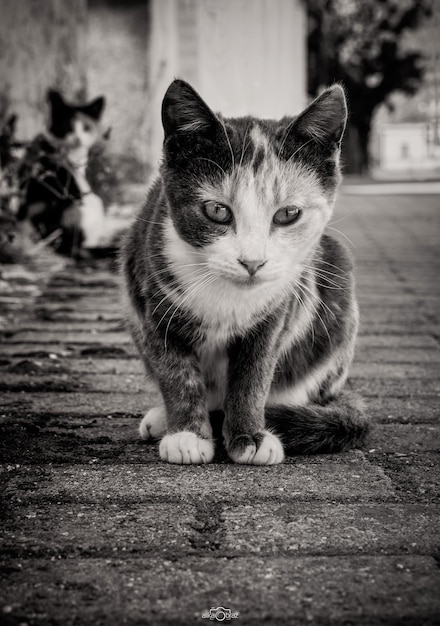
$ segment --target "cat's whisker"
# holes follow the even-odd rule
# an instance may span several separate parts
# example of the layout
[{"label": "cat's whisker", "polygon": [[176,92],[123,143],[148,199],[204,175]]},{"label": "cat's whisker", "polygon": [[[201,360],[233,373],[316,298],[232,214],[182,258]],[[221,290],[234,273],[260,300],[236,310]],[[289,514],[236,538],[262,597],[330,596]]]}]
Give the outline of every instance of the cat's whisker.
[{"label": "cat's whisker", "polygon": [[170,325],[172,320],[174,316],[177,312],[185,303],[190,297],[194,297],[199,291],[215,281],[216,277],[215,274],[207,277],[205,281],[198,285],[193,289],[186,293],[186,295],[184,299],[177,303],[176,307],[169,319],[165,332],[164,346],[165,352],[167,348],[167,338]]},{"label": "cat's whisker", "polygon": [[309,268],[305,267],[305,271],[316,278],[321,280],[325,282],[325,284],[314,282],[319,286],[330,289],[334,289],[343,291],[348,288],[342,286],[338,283],[328,277],[328,276],[320,274],[320,272],[314,268]]},{"label": "cat's whisker", "polygon": [[148,224],[152,224],[162,226],[164,225],[162,223],[150,220],[147,220],[139,216],[135,216],[135,220],[138,221],[140,221]]},{"label": "cat's whisker", "polygon": [[[208,273],[204,272],[200,277],[196,275],[201,273],[196,270],[186,277],[186,280],[179,279],[175,277],[173,281],[167,286],[172,290],[178,291],[179,288],[185,290],[185,288],[194,284],[194,277],[197,279],[203,278]],[[152,316],[165,300],[170,299],[172,297],[168,292],[164,296],[152,311]],[[159,289],[149,298],[152,299],[157,295],[163,293],[163,285],[159,285]],[[176,297],[181,297],[183,294],[178,293]]]},{"label": "cat's whisker", "polygon": [[239,164],[239,169],[242,165],[242,164],[246,150],[251,140],[249,140],[246,144],[246,139],[250,129],[251,125],[249,124],[246,129],[245,135],[244,135],[241,153]]},{"label": "cat's whisker", "polygon": [[355,244],[353,242],[346,234],[339,230],[331,226],[327,225],[327,229],[328,228],[336,232],[345,238],[349,243],[352,247],[356,248]]},{"label": "cat's whisker", "polygon": [[[336,318],[331,310],[321,299],[318,294],[314,293],[308,285],[302,283],[299,285],[297,285],[300,289],[308,292],[316,298],[318,304],[328,311],[329,314],[333,316],[334,320],[337,321]],[[327,327],[316,306],[312,302],[311,305],[316,315],[321,322],[329,340],[330,345],[332,345],[331,339]]]},{"label": "cat's whisker", "polygon": [[170,272],[170,268],[169,267],[165,267],[149,274],[146,277],[146,281],[147,281],[161,274],[165,273]]},{"label": "cat's whisker", "polygon": [[[294,295],[294,296],[302,307],[307,310],[307,304],[298,291],[291,285],[290,284],[291,291]],[[312,343],[311,348],[313,349],[315,342],[315,336],[314,323],[310,324],[310,328],[312,336]],[[303,294],[305,299],[307,300],[309,305],[313,308],[313,303],[311,302],[311,298],[306,295],[308,294]]]},{"label": "cat's whisker", "polygon": [[175,306],[175,308],[168,321],[165,333],[164,345],[165,351],[167,344],[167,337],[170,325],[172,320],[174,316],[177,312],[190,297],[194,296],[203,288],[214,281],[216,277],[212,274],[205,274],[202,279],[197,282],[193,284],[191,289],[183,294],[177,299],[177,305],[174,301],[162,317],[155,329],[157,329],[170,310]]},{"label": "cat's whisker", "polygon": [[[323,307],[334,320],[337,321],[337,319],[334,313],[318,294],[316,294],[318,303],[319,304]],[[320,285],[316,282],[316,278],[313,274],[313,281],[316,286]],[[306,287],[304,284],[304,288],[306,288]],[[310,289],[308,286],[307,288]]]},{"label": "cat's whisker", "polygon": [[346,281],[348,276],[344,275],[337,274],[328,270],[321,268],[318,269],[317,267],[309,265],[304,265],[304,268],[315,272],[320,273],[338,278],[338,279]]},{"label": "cat's whisker", "polygon": [[211,159],[203,157],[198,157],[194,160],[201,160],[212,163],[214,165],[220,169],[226,178],[226,173],[225,171],[218,163]]},{"label": "cat's whisker", "polygon": [[[171,273],[171,271],[170,267],[166,267],[156,271],[146,276],[147,280],[164,273]],[[205,267],[209,266],[209,263],[205,262],[200,263],[182,264],[180,268],[197,267]],[[189,277],[197,273],[196,270],[195,272],[191,272],[188,276]]]},{"label": "cat's whisker", "polygon": [[319,263],[321,264],[325,264],[326,265],[334,268],[346,275],[348,273],[341,268],[336,265],[326,261],[322,259],[319,259]]},{"label": "cat's whisker", "polygon": [[297,153],[314,140],[314,138],[312,138],[310,139],[297,148],[289,158],[287,161],[288,164],[294,157],[295,157]]},{"label": "cat's whisker", "polygon": [[[163,250],[162,252],[155,254],[148,254],[148,259],[151,259],[159,257],[165,258],[165,254]],[[201,252],[196,250],[192,250],[190,254],[194,254],[202,256],[206,258],[206,254],[205,252]]]},{"label": "cat's whisker", "polygon": [[[164,273],[169,273],[172,280],[166,284],[170,285],[174,285],[182,287],[192,283],[193,278],[198,276],[204,268],[206,264],[201,264],[200,263],[202,269],[196,269],[186,274],[186,276],[179,277],[173,274],[169,267],[164,268],[152,273],[147,277],[152,277]],[[188,264],[189,267],[193,264]],[[193,265],[198,266],[199,264],[195,264]],[[186,267],[183,265],[179,267]]]},{"label": "cat's whisker", "polygon": [[343,221],[347,219],[353,215],[354,213],[354,211],[353,211],[347,215],[340,218],[339,219],[329,223],[330,227],[331,226],[338,223]]},{"label": "cat's whisker", "polygon": [[[342,291],[346,291],[347,287],[342,286],[335,282],[331,280],[326,276],[321,275],[315,271],[314,274],[316,280],[315,281],[316,285],[326,289]],[[324,282],[316,282],[319,280]]]},{"label": "cat's whisker", "polygon": [[[172,302],[172,303],[167,309],[161,318],[156,326],[156,331],[160,325],[165,317],[166,317],[169,311],[175,306],[175,302]],[[204,281],[208,275],[208,273],[204,273],[204,274],[193,283],[192,282],[193,287],[196,287]],[[169,299],[169,295],[166,295],[157,306],[154,310],[153,314],[164,300]],[[188,292],[184,292],[184,294],[180,294],[176,297],[180,298],[191,292],[191,288]]]},{"label": "cat's whisker", "polygon": [[231,158],[232,168],[235,169],[235,159],[234,154],[230,140],[227,131],[226,126],[223,119],[219,118],[219,120],[222,126],[229,148],[231,156]]},{"label": "cat's whisker", "polygon": [[296,120],[296,118],[295,118],[288,124],[283,135],[280,146],[277,153],[277,157],[281,159],[281,154],[288,136]]}]

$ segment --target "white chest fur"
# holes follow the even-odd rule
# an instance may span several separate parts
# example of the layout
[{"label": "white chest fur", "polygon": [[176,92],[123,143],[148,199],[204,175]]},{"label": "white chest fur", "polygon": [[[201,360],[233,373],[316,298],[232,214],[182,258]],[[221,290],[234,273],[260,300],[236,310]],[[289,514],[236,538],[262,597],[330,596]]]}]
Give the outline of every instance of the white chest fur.
[{"label": "white chest fur", "polygon": [[86,170],[88,159],[88,147],[81,146],[70,151],[68,157],[73,169],[75,179],[82,194],[80,209],[81,219],[80,224],[84,237],[83,246],[86,248],[95,247],[98,245],[103,234],[105,218],[104,206],[101,198],[92,192],[86,177]]}]

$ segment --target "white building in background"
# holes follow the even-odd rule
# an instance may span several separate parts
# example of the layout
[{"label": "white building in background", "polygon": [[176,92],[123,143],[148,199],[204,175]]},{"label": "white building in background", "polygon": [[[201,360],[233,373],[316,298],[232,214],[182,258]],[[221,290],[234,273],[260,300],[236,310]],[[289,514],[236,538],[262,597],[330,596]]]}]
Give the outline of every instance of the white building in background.
[{"label": "white building in background", "polygon": [[154,167],[160,157],[163,134],[160,117],[161,101],[168,86],[175,77],[183,78],[192,84],[211,107],[227,116],[253,115],[268,118],[277,118],[298,113],[306,104],[306,10],[302,0],[151,0],[151,33],[149,57],[149,148],[150,162]]},{"label": "white building in background", "polygon": [[377,130],[376,149],[377,169],[374,174],[378,177],[395,177],[400,178],[409,176],[415,178],[436,177],[440,176],[440,154],[439,129],[436,129],[433,123],[383,123]]}]

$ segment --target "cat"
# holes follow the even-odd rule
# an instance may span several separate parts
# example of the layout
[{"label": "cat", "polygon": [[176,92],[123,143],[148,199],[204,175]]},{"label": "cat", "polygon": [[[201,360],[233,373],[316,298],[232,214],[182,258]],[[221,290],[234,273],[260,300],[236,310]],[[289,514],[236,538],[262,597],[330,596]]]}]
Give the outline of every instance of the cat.
[{"label": "cat", "polygon": [[69,254],[78,250],[82,247],[96,247],[103,229],[104,219],[104,209],[102,201],[91,189],[86,177],[86,171],[90,149],[102,136],[100,121],[105,104],[105,99],[100,97],[84,105],[76,105],[66,102],[62,95],[54,90],[49,90],[47,95],[50,112],[50,119],[47,133],[38,135],[31,144],[24,159],[20,174],[23,196],[23,200],[18,216],[20,220],[30,220],[40,234],[44,238],[54,233],[60,232],[57,248],[59,252]]},{"label": "cat", "polygon": [[339,153],[348,114],[343,90],[338,84],[327,89],[298,116],[275,121],[247,117],[228,120],[213,112],[188,83],[175,79],[166,92],[162,105],[164,136],[163,158],[157,180],[153,183],[142,211],[129,230],[121,250],[121,268],[130,329],[147,371],[159,387],[164,403],[150,410],[140,423],[141,438],[160,438],[159,451],[162,460],[182,464],[212,462],[215,451],[209,412],[223,411],[223,442],[229,457],[235,463],[267,465],[281,463],[288,453],[336,452],[361,444],[369,427],[361,400],[343,389],[353,355],[358,322],[351,255],[342,244],[324,232],[331,215],[340,178]]}]

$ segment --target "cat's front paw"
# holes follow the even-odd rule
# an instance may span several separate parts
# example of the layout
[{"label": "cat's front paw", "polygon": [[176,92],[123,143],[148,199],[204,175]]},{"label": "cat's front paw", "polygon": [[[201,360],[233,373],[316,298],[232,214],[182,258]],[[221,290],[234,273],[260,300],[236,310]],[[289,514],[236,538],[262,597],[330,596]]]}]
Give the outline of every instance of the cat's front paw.
[{"label": "cat's front paw", "polygon": [[145,440],[154,439],[160,439],[166,432],[166,414],[164,406],[159,406],[151,409],[144,416],[139,426],[139,433],[141,438]]},{"label": "cat's front paw", "polygon": [[284,459],[284,451],[281,442],[277,436],[266,430],[259,432],[252,436],[245,434],[234,437],[227,446],[227,451],[229,456],[235,463],[261,465],[269,465],[282,463]]},{"label": "cat's front paw", "polygon": [[209,463],[213,460],[214,454],[214,446],[212,440],[199,437],[195,433],[188,431],[179,432],[165,435],[162,439],[159,446],[159,453],[162,460],[172,463],[181,464],[202,464]]}]

